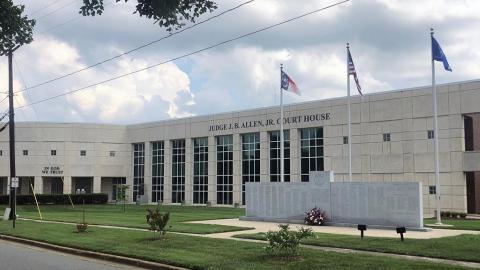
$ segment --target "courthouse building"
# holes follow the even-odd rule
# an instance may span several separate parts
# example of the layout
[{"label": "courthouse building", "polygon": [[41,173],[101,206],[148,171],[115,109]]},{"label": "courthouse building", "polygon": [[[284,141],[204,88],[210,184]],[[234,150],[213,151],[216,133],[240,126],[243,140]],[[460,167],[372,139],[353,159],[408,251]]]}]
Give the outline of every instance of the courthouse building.
[{"label": "courthouse building", "polygon": [[[108,193],[110,202],[117,200],[117,185],[125,183],[130,186],[129,199],[134,201],[196,204],[231,205],[244,203],[244,182],[280,181],[279,142],[279,107],[257,109],[129,125],[27,122],[16,124],[16,153],[17,175],[21,178],[19,194],[30,194],[33,190],[38,194],[74,193],[79,190]],[[433,128],[431,87],[421,87],[352,97],[352,161],[353,181],[384,182],[419,181],[423,187],[423,207],[426,215],[432,215],[435,208],[434,136],[439,136],[441,196],[443,210],[480,213],[480,80],[438,85],[439,133],[434,135]],[[285,105],[285,181],[309,181],[309,170],[334,170],[336,181],[348,181],[347,99],[343,97],[295,104]],[[9,165],[8,130],[0,133],[0,193],[6,194]]]}]

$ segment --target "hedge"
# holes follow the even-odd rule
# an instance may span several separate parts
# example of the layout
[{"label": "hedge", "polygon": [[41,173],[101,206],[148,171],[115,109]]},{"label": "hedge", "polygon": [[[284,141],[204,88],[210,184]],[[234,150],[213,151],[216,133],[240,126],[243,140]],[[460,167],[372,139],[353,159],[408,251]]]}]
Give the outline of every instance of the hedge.
[{"label": "hedge", "polygon": [[[53,195],[47,194],[40,194],[36,195],[39,204],[70,204],[69,196],[70,196],[74,204],[82,204],[84,200],[85,204],[106,204],[108,200],[108,195],[103,193],[96,193],[92,194],[70,194],[72,195],[60,194]],[[33,195],[17,195],[17,205],[22,205],[35,204],[35,200]],[[0,195],[0,204],[9,204],[9,195]]]}]

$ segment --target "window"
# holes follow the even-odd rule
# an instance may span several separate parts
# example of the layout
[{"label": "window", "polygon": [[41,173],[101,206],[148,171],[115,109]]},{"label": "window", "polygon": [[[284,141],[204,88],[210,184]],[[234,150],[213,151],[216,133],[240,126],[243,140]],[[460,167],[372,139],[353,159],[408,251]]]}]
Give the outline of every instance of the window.
[{"label": "window", "polygon": [[428,130],[427,133],[427,138],[430,139],[434,139],[434,131],[432,130]]},{"label": "window", "polygon": [[[270,134],[270,182],[281,182],[280,153],[280,131],[271,131]],[[289,130],[284,130],[284,181],[289,183],[290,179],[290,147]]]},{"label": "window", "polygon": [[193,151],[194,155],[193,166],[193,203],[202,204],[207,203],[208,199],[208,138],[194,138],[193,141]]},{"label": "window", "polygon": [[164,198],[164,142],[162,141],[151,142],[152,154],[152,202],[163,202]]},{"label": "window", "polygon": [[436,194],[436,186],[429,186],[429,194]]},{"label": "window", "polygon": [[343,144],[348,144],[348,136],[343,136]]},{"label": "window", "polygon": [[120,197],[122,189],[119,188],[119,186],[127,184],[126,183],[126,179],[124,178],[113,178],[112,181],[112,200],[117,201],[117,197],[119,199],[123,197],[123,198],[125,197],[121,196]]},{"label": "window", "polygon": [[216,137],[217,145],[217,204],[233,204],[233,139],[232,135],[225,135]]},{"label": "window", "polygon": [[23,150],[23,154],[24,156],[28,156],[28,150]]},{"label": "window", "polygon": [[259,133],[250,133],[242,135],[242,204],[245,205],[245,182],[260,182],[260,137]]},{"label": "window", "polygon": [[137,200],[137,196],[140,195],[144,195],[144,168],[145,148],[145,144],[143,143],[136,143],[134,144],[133,145],[133,165],[134,169],[133,178],[133,201],[136,202]]},{"label": "window", "polygon": [[179,140],[173,140],[172,143],[172,203],[183,203],[185,200],[185,139]]},{"label": "window", "polygon": [[51,156],[56,156],[56,150],[51,150]]},{"label": "window", "polygon": [[115,157],[116,153],[115,151],[110,151],[109,154],[110,157]]},{"label": "window", "polygon": [[384,133],[383,136],[383,141],[385,142],[390,141],[390,133]]},{"label": "window", "polygon": [[3,154],[3,150],[0,150],[0,156],[4,155]]},{"label": "window", "polygon": [[86,156],[86,150],[80,150],[80,156]]},{"label": "window", "polygon": [[319,127],[320,128],[313,128],[301,129],[301,182],[309,182],[309,175],[310,171],[324,171],[323,146],[323,128]]}]

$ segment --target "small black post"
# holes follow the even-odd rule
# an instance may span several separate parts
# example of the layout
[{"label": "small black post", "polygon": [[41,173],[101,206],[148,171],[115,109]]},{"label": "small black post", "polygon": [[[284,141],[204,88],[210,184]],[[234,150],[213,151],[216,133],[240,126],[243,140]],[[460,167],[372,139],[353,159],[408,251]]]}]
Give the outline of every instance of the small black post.
[{"label": "small black post", "polygon": [[364,236],[364,231],[368,230],[367,229],[367,225],[363,224],[358,224],[357,229],[361,231],[361,238],[365,237]]},{"label": "small black post", "polygon": [[401,239],[402,243],[404,241],[404,237],[403,234],[406,233],[406,228],[404,227],[397,227],[396,230],[397,234],[400,234]]}]

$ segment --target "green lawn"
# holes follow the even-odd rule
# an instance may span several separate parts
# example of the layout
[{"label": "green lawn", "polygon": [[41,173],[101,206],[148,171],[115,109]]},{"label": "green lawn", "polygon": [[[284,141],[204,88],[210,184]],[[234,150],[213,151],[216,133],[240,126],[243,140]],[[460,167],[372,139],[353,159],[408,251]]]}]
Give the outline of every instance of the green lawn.
[{"label": "green lawn", "polygon": [[[230,226],[183,223],[189,221],[231,218],[237,218],[244,215],[244,209],[237,208],[217,207],[177,206],[158,206],[162,213],[166,211],[170,212],[170,231],[201,234],[243,230],[247,228]],[[124,226],[142,228],[148,228],[146,221],[146,208],[155,209],[157,205],[127,205],[125,214],[121,205],[85,205],[86,217],[86,223],[93,224]],[[43,205],[41,209],[44,220],[61,221],[72,222],[77,223],[82,221],[82,210],[83,206],[78,205],[73,209],[68,205]],[[36,219],[40,219],[37,210],[36,206],[27,205],[18,207],[17,212],[20,217]],[[5,205],[0,205],[0,212],[4,212]]]},{"label": "green lawn", "polygon": [[[480,262],[480,235],[463,235],[452,237],[446,237],[434,239],[408,239],[408,231],[404,243],[397,238],[366,237],[362,239],[358,236],[353,236],[322,233],[316,233],[317,238],[306,239],[301,243],[306,244],[320,246],[346,248],[371,251],[431,257],[465,261]],[[243,234],[237,235],[234,237],[261,240],[265,240],[265,236],[262,232],[255,234]]]},{"label": "green lawn", "polygon": [[[435,228],[449,229],[466,230],[475,230],[480,231],[480,220],[468,219],[450,219],[442,218],[442,223],[449,225],[453,225],[454,226],[449,226],[443,227],[435,226]],[[424,219],[424,222],[425,226],[429,226],[426,224],[433,224],[437,223],[435,218],[430,218],[428,219]]]},{"label": "green lawn", "polygon": [[304,260],[288,263],[284,263],[267,256],[263,250],[264,244],[226,240],[212,239],[201,237],[172,234],[167,234],[163,240],[151,242],[152,232],[130,231],[115,229],[91,228],[85,233],[75,233],[73,225],[40,223],[25,221],[18,221],[16,230],[11,228],[11,222],[0,221],[0,234],[6,234],[72,247],[144,259],[195,269],[301,269],[392,269],[467,269],[454,266],[374,256],[338,253],[309,249],[300,249]]}]

